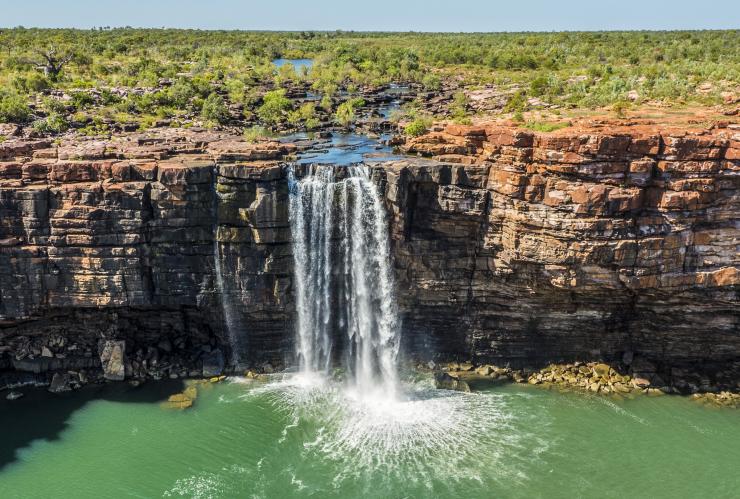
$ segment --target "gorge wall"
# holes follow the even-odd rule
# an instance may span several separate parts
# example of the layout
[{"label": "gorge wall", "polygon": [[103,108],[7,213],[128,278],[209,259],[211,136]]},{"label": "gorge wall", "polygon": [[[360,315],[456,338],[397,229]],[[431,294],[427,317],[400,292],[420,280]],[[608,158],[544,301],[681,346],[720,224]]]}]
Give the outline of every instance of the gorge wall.
[{"label": "gorge wall", "polygon": [[389,195],[393,208],[393,234],[405,302],[407,335],[419,350],[429,343],[432,351],[469,352],[473,358],[527,364],[589,357],[617,361],[639,355],[664,371],[685,366],[719,369],[740,361],[738,239],[738,178],[739,134],[727,130],[708,132],[630,127],[536,133],[504,127],[453,127],[409,141],[404,148],[458,166],[394,166],[388,169]]},{"label": "gorge wall", "polygon": [[[531,366],[559,360],[594,359],[647,365],[668,376],[696,370],[738,378],[740,367],[740,314],[737,303],[740,274],[738,258],[740,137],[733,129],[678,130],[629,127],[534,133],[505,126],[471,127],[453,126],[408,141],[402,148],[424,157],[369,165],[387,204],[406,355],[421,359],[461,359]],[[56,370],[99,369],[101,352],[113,341],[124,340],[126,374],[136,376],[193,375],[217,370],[233,344],[244,364],[291,364],[294,312],[286,157],[294,148],[272,142],[250,145],[235,137],[208,131],[161,130],[100,140],[75,138],[61,141],[10,139],[0,144],[0,369],[7,380],[29,371],[43,377]]]}]

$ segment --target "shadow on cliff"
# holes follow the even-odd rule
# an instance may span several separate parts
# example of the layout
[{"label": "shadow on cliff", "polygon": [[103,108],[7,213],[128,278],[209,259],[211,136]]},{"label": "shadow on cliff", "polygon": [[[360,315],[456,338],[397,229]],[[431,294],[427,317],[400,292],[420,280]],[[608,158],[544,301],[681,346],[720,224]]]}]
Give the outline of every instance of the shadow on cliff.
[{"label": "shadow on cliff", "polygon": [[68,427],[71,416],[90,402],[97,400],[102,400],[126,403],[156,403],[166,400],[168,396],[184,390],[184,383],[179,380],[166,380],[168,381],[146,383],[138,388],[125,383],[116,383],[104,385],[88,386],[77,391],[58,394],[52,394],[43,389],[18,389],[26,395],[22,398],[14,401],[5,400],[6,391],[1,393],[0,412],[0,472],[19,459],[18,451],[30,445],[36,440],[56,441]]}]

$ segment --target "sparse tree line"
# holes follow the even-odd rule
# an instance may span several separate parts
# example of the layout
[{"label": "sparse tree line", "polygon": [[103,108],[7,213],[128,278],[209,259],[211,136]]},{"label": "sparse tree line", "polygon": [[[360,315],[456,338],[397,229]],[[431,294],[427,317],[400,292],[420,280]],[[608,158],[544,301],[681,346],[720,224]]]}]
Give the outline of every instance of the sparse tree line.
[{"label": "sparse tree line", "polygon": [[[101,133],[114,126],[147,128],[165,120],[173,126],[238,124],[252,129],[276,127],[315,128],[328,120],[349,127],[364,104],[359,90],[395,82],[409,82],[422,93],[453,92],[447,111],[449,118],[464,122],[471,110],[460,89],[475,89],[487,84],[513,87],[503,111],[516,114],[526,110],[533,98],[562,107],[624,106],[628,102],[660,101],[668,105],[689,103],[720,104],[740,88],[740,31],[466,34],[319,32],[261,32],[127,29],[51,30],[17,28],[0,30],[0,121],[30,125],[39,133],[59,133],[73,127],[83,133]],[[425,128],[428,119],[413,103],[404,110],[403,118],[413,122],[412,135]],[[275,58],[313,58],[313,69],[298,71],[288,64],[278,69],[270,62]],[[300,102],[290,96],[296,89],[316,94],[316,102]]]}]

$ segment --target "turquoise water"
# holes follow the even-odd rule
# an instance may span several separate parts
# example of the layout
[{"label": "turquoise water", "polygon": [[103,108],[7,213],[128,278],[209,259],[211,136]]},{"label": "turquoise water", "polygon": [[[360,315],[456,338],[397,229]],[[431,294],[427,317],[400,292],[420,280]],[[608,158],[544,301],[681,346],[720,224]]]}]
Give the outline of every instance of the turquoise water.
[{"label": "turquoise water", "polygon": [[378,399],[366,400],[339,387],[295,379],[264,384],[242,380],[202,386],[193,408],[181,411],[162,408],[158,402],[182,386],[149,384],[137,389],[122,384],[53,396],[42,392],[0,405],[0,494],[3,498],[98,497],[244,497],[267,498],[298,497],[425,497],[560,497],[731,498],[740,490],[740,411],[707,409],[681,397],[640,398],[617,402],[595,396],[553,393],[529,386],[507,385],[474,395],[432,390],[426,381],[406,387],[407,400],[391,403]]}]

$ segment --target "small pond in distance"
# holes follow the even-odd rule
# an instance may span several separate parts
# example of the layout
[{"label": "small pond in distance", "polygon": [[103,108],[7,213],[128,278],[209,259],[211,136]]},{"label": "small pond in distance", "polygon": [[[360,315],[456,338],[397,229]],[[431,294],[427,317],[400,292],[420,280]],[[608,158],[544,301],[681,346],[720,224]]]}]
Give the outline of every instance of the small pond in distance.
[{"label": "small pond in distance", "polygon": [[288,59],[278,58],[280,59],[275,59],[271,62],[278,68],[288,64],[292,65],[297,73],[300,73],[304,67],[310,70],[313,66],[314,61],[311,59]]}]

